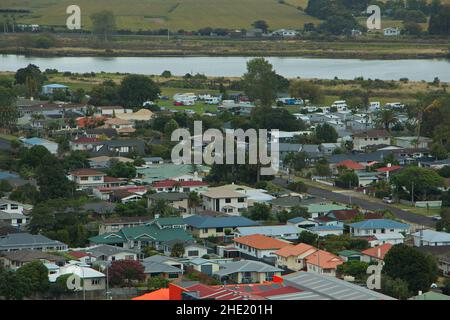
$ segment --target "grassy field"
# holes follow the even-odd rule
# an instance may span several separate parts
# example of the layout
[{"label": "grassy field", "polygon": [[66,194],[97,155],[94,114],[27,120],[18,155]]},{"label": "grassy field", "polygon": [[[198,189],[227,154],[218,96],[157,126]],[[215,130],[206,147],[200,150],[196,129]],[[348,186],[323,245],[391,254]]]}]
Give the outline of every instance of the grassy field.
[{"label": "grassy field", "polygon": [[20,16],[17,22],[26,23],[35,23],[45,25],[64,26],[67,17],[66,10],[67,6],[76,3],[82,10],[82,26],[89,29],[91,25],[89,17],[92,13],[107,9],[115,12],[118,28],[131,30],[168,28],[172,30],[197,30],[203,27],[243,28],[251,28],[251,22],[258,20],[266,20],[271,28],[303,28],[304,23],[313,22],[318,22],[318,20],[307,15],[302,11],[298,10],[296,5],[290,5],[297,3],[305,6],[306,0],[291,0],[285,4],[280,3],[276,0],[150,0],[99,0],[95,1],[89,0],[79,0],[75,2],[71,0],[1,0],[0,9],[10,8],[31,10],[31,14]]}]

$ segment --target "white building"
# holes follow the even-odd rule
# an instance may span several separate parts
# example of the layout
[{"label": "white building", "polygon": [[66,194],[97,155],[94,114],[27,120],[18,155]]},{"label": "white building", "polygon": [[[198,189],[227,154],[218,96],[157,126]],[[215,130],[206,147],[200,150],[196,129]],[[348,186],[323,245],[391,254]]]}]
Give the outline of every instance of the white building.
[{"label": "white building", "polygon": [[14,201],[6,199],[0,199],[0,211],[17,214],[24,214],[31,210],[33,207],[32,205],[24,204]]},{"label": "white building", "polygon": [[203,209],[227,213],[227,214],[232,215],[240,215],[240,213],[248,208],[247,196],[241,193],[235,191],[227,190],[220,188],[211,188],[207,191],[202,193],[201,196],[203,200]]},{"label": "white building", "polygon": [[400,29],[398,28],[388,27],[383,30],[384,36],[396,36],[400,35]]},{"label": "white building", "polygon": [[89,169],[79,169],[69,173],[68,179],[76,183],[77,187],[82,190],[97,187],[103,187],[105,184],[104,177],[105,179],[106,174],[100,171]]},{"label": "white building", "polygon": [[255,234],[253,235],[245,236],[233,239],[236,248],[243,254],[251,256],[260,259],[267,257],[276,258],[275,252],[278,250],[291,244],[290,242],[285,241],[269,237],[259,234]]},{"label": "white building", "polygon": [[240,227],[235,229],[234,233],[236,238],[255,234],[261,234],[269,237],[288,240],[297,240],[300,234],[300,230],[293,225],[275,225],[273,226],[268,226],[246,227]]},{"label": "white building", "polygon": [[417,232],[413,234],[412,235],[414,242],[414,246],[418,247],[423,246],[446,246],[450,245],[450,234],[445,232],[440,232],[432,230],[426,229],[427,230],[422,230]]},{"label": "white building", "polygon": [[385,219],[371,219],[349,224],[350,230],[351,235],[357,237],[365,237],[380,234],[405,233],[405,234],[409,233],[410,225],[402,223],[393,220]]},{"label": "white building", "polygon": [[370,247],[374,247],[379,246],[385,244],[393,244],[391,245],[401,244],[404,242],[404,238],[406,238],[400,233],[389,233],[385,234],[376,234],[373,236],[373,240],[369,240]]}]

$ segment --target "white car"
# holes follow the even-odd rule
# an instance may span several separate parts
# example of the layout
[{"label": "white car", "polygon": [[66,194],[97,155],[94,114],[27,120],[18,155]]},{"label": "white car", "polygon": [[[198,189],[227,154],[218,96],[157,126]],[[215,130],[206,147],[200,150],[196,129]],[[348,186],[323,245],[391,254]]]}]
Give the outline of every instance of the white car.
[{"label": "white car", "polygon": [[442,217],[438,215],[434,215],[436,216],[432,216],[431,218],[436,221],[438,221],[442,220]]},{"label": "white car", "polygon": [[390,204],[394,203],[393,199],[389,197],[384,197],[383,200],[383,202]]}]

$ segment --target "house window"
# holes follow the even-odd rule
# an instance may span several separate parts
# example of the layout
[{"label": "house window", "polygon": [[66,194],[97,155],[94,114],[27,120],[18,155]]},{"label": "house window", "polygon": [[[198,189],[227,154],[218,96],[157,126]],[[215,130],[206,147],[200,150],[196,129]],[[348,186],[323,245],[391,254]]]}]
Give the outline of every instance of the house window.
[{"label": "house window", "polygon": [[238,198],[238,202],[241,203],[245,202],[245,198]]},{"label": "house window", "polygon": [[178,278],[178,273],[169,273],[168,276],[169,279],[173,279]]},{"label": "house window", "polygon": [[199,256],[199,251],[197,250],[192,250],[188,251],[188,256],[190,257],[195,256]]},{"label": "house window", "polygon": [[216,227],[216,232],[219,232],[217,233],[221,232],[220,233],[223,232],[223,228],[222,227],[218,227],[217,229]]},{"label": "house window", "polygon": [[83,181],[88,181],[89,179],[89,177],[80,177],[80,180]]},{"label": "house window", "polygon": [[273,281],[273,278],[275,274],[274,272],[266,272],[266,281]]},{"label": "house window", "polygon": [[202,229],[203,234],[204,233],[208,233],[208,229],[207,228],[203,228],[205,229]]},{"label": "house window", "polygon": [[227,203],[231,203],[231,198],[226,198],[225,201]]},{"label": "house window", "polygon": [[91,282],[92,285],[99,285],[100,283],[100,279],[92,279]]},{"label": "house window", "polygon": [[19,206],[15,204],[11,204],[11,210],[18,210],[19,208]]},{"label": "house window", "polygon": [[102,177],[100,176],[97,176],[93,177],[93,180],[96,181],[101,181],[102,179]]}]

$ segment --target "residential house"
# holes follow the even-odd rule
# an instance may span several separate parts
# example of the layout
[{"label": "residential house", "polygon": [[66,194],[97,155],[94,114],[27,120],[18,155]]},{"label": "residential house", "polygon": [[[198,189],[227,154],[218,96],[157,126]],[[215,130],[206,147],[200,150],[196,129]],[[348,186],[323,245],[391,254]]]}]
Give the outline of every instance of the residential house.
[{"label": "residential house", "polygon": [[333,152],[341,147],[341,144],[339,143],[321,143],[320,146],[320,151],[325,155],[329,155],[333,154]]},{"label": "residential house", "polygon": [[148,166],[156,165],[160,164],[164,164],[164,162],[163,158],[159,157],[144,157],[143,160],[145,161],[145,165]]},{"label": "residential house", "polygon": [[374,235],[367,238],[368,241],[371,247],[379,246],[388,243],[393,245],[400,244],[404,243],[404,239],[405,237],[403,234],[399,233],[387,233],[385,234],[374,234]]},{"label": "residential house", "polygon": [[56,272],[49,275],[49,281],[53,283],[61,276],[69,274],[73,274],[80,278],[81,280],[80,288],[76,288],[75,291],[98,291],[106,289],[106,275],[94,269],[87,267],[75,264],[69,264],[59,268]]},{"label": "residential house", "polygon": [[248,208],[247,195],[234,191],[229,190],[225,190],[219,187],[220,188],[209,188],[209,190],[200,194],[203,201],[203,210],[211,210],[226,213],[230,215],[240,215],[240,213]]},{"label": "residential house", "polygon": [[107,244],[121,247],[128,249],[140,250],[144,247],[151,246],[158,250],[163,250],[165,243],[172,240],[189,241],[194,239],[185,229],[185,226],[180,218],[163,220],[167,218],[158,218],[143,226],[131,227],[126,227],[117,232],[105,233],[89,238],[91,245]]},{"label": "residential house", "polygon": [[371,219],[367,220],[350,224],[349,223],[350,231],[351,235],[357,237],[364,237],[371,236],[377,234],[400,233],[409,233],[410,225],[402,223],[393,220],[385,219]]},{"label": "residential house", "polygon": [[235,229],[234,234],[236,238],[247,236],[255,234],[260,234],[265,236],[274,238],[294,241],[299,238],[300,232],[298,228],[292,225],[273,225],[271,226],[267,226],[245,227],[240,227]]},{"label": "residential house", "polygon": [[34,137],[33,138],[23,139],[21,139],[22,142],[25,148],[31,148],[35,146],[42,146],[46,148],[49,152],[53,154],[57,154],[58,152],[58,143],[53,142],[45,139]]},{"label": "residential house", "polygon": [[92,189],[93,196],[101,200],[106,201],[120,201],[125,198],[131,195],[139,195],[142,199],[142,196],[148,192],[147,186],[126,185],[126,181],[115,178],[105,177],[105,185],[112,185],[110,186],[100,187],[96,187]]},{"label": "residential house", "polygon": [[183,274],[184,265],[176,258],[158,255],[154,255],[144,259],[142,263],[144,267],[144,273],[147,278],[156,277],[162,277],[169,280],[175,280],[180,279]]},{"label": "residential house", "polygon": [[14,233],[18,233],[21,231],[16,227],[14,227],[7,223],[0,221],[0,239],[4,237],[9,234]]},{"label": "residential house", "polygon": [[0,222],[6,223],[10,225],[19,229],[23,226],[28,224],[30,219],[28,216],[22,214],[16,213],[10,213],[2,211],[0,211]]},{"label": "residential house", "polygon": [[362,165],[354,161],[350,160],[344,160],[335,164],[331,164],[330,166],[331,168],[333,173],[336,174],[338,173],[340,168],[344,168],[348,170],[359,171],[365,170],[365,167]]},{"label": "residential house", "polygon": [[238,284],[259,283],[264,283],[267,281],[272,281],[275,276],[281,276],[281,273],[283,270],[268,264],[259,261],[245,260],[241,260],[241,261],[225,263],[219,265],[220,269],[212,274],[217,277],[222,281],[234,283]]},{"label": "residential house", "polygon": [[178,244],[182,244],[184,248],[184,253],[182,257],[182,258],[191,259],[200,258],[208,254],[208,248],[204,246],[192,241],[188,242],[183,242],[176,239],[170,241],[166,241],[163,245],[163,250],[164,254],[170,256],[172,252],[174,245]]},{"label": "residential house", "polygon": [[283,29],[279,29],[274,31],[270,34],[274,37],[277,37],[290,38],[298,36],[299,34],[300,33],[295,30]]},{"label": "residential house", "polygon": [[294,271],[297,271],[306,269],[306,257],[307,257],[318,250],[314,247],[304,243],[299,244],[286,246],[278,250],[273,253],[277,256],[276,265],[277,267]]},{"label": "residential house", "polygon": [[81,137],[69,142],[70,149],[73,151],[88,151],[92,150],[97,142],[99,142],[100,141],[96,138],[84,137]]},{"label": "residential house", "polygon": [[412,148],[428,149],[430,146],[433,140],[429,138],[421,136],[417,137],[418,136],[408,136],[404,137],[395,137],[395,145],[401,147],[405,149],[414,149]]},{"label": "residential house", "polygon": [[125,163],[133,163],[134,161],[133,159],[124,157],[115,157],[103,156],[99,156],[97,157],[93,157],[88,159],[90,167],[90,168],[95,169],[106,169],[110,167],[112,162],[115,161]]},{"label": "residential house", "polygon": [[0,211],[2,211],[8,213],[20,214],[23,215],[28,213],[32,210],[33,206],[31,205],[25,204],[18,202],[2,198],[1,200],[0,198]]},{"label": "residential house", "polygon": [[93,157],[102,156],[110,156],[114,157],[119,156],[127,156],[130,154],[145,155],[145,142],[141,140],[134,140],[128,139],[126,140],[107,140],[98,142],[95,146],[93,150],[90,151],[90,155]]},{"label": "residential house", "polygon": [[12,233],[7,235],[0,239],[0,251],[15,251],[24,250],[49,251],[64,251],[68,249],[67,245],[59,241],[53,240],[46,237],[42,235],[34,235],[27,233]]},{"label": "residential house", "polygon": [[300,217],[294,217],[296,218],[292,218],[287,221],[287,225],[292,225],[298,228],[306,229],[310,227],[314,227],[319,225],[319,223],[311,219],[308,219]]},{"label": "residential house", "polygon": [[320,226],[316,226],[308,228],[307,231],[308,231],[319,236],[320,237],[324,237],[330,235],[342,235],[344,230],[345,229],[341,226],[337,225],[318,225]]},{"label": "residential house", "polygon": [[154,113],[151,111],[147,109],[141,109],[137,111],[129,113],[130,112],[116,114],[116,118],[133,122],[142,121],[149,121],[154,117]]},{"label": "residential house", "polygon": [[41,91],[43,95],[53,95],[55,91],[63,91],[67,92],[69,88],[67,86],[59,84],[48,84],[42,86],[42,91]]},{"label": "residential house", "polygon": [[450,277],[450,246],[422,246],[415,248],[418,250],[423,253],[430,254],[436,258],[438,264],[438,268],[444,277]]},{"label": "residential house", "polygon": [[148,195],[148,207],[150,207],[158,201],[162,200],[166,202],[170,205],[175,209],[183,213],[187,213],[189,209],[188,198],[188,194],[183,192],[161,192],[157,193]]},{"label": "residential house", "polygon": [[345,262],[354,261],[360,261],[361,259],[361,254],[359,251],[353,250],[342,250],[337,253],[339,257],[345,261]]},{"label": "residential house", "polygon": [[434,231],[435,230],[425,229],[412,234],[414,242],[414,246],[418,247],[423,246],[450,246],[450,233]]},{"label": "residential house", "polygon": [[17,251],[4,252],[0,253],[0,266],[3,266],[3,268],[12,270],[16,270],[24,265],[24,264],[35,261],[40,261],[44,263],[52,263],[60,265],[64,264],[65,260],[62,256],[54,255],[45,252],[34,250],[21,250]]},{"label": "residential house", "polygon": [[151,184],[158,181],[168,180],[183,181],[202,181],[204,176],[209,172],[209,169],[203,166],[198,166],[194,169],[192,165],[186,164],[182,164],[178,165],[174,164],[165,163],[160,165],[155,165],[143,168],[137,168],[137,173],[140,181],[144,183]]},{"label": "residential house", "polygon": [[220,192],[221,190],[228,191],[232,191],[237,192],[243,194],[247,197],[248,206],[250,207],[255,203],[266,203],[276,198],[266,192],[268,190],[261,189],[257,189],[253,188],[243,185],[238,185],[233,183],[214,188],[215,192]]},{"label": "residential house", "polygon": [[195,215],[183,219],[187,226],[187,230],[191,232],[195,236],[204,239],[211,237],[223,237],[227,235],[233,236],[232,235],[235,229],[239,227],[258,226],[258,223],[247,218],[239,216],[217,217],[203,216]]},{"label": "residential house", "polygon": [[305,258],[306,262],[307,272],[311,272],[314,273],[327,275],[335,277],[336,275],[336,270],[338,266],[344,263],[344,260],[340,257],[326,251],[318,250],[313,253],[309,255]]},{"label": "residential house", "polygon": [[450,296],[445,294],[439,293],[440,292],[428,291],[430,292],[422,293],[418,293],[420,294],[407,299],[410,300],[420,300],[433,301],[433,300],[437,301],[442,300],[442,301],[446,301],[450,300]]},{"label": "residential house", "polygon": [[384,260],[384,258],[387,253],[392,247],[393,245],[389,243],[387,243],[382,245],[367,249],[361,252],[361,261],[369,263],[374,262],[378,262]]},{"label": "residential house", "polygon": [[367,147],[371,146],[380,145],[391,145],[391,138],[389,133],[385,130],[367,130],[369,131],[364,131],[357,133],[353,135],[353,146],[354,144],[353,150],[364,151]]},{"label": "residential house", "polygon": [[160,181],[152,183],[152,189],[158,193],[163,192],[182,192],[186,193],[195,192],[199,193],[208,190],[208,183],[201,181],[185,181],[165,180]]},{"label": "residential house", "polygon": [[130,260],[134,260],[134,261],[138,260],[141,256],[140,252],[134,250],[126,249],[120,247],[109,245],[103,244],[105,245],[100,245],[89,248],[83,251],[90,256],[90,262],[102,262],[106,261],[113,262],[111,261]]},{"label": "residential house", "polygon": [[400,34],[400,30],[399,28],[389,27],[384,29],[383,28],[383,32],[384,36],[399,36]]},{"label": "residential house", "polygon": [[337,210],[350,210],[353,208],[349,208],[345,206],[329,203],[311,203],[313,204],[303,205],[303,207],[307,208],[308,212],[311,216],[314,219],[327,214],[332,211]]},{"label": "residential house", "polygon": [[209,276],[213,276],[213,273],[219,271],[220,267],[218,262],[214,260],[205,259],[201,258],[195,258],[185,262],[186,266],[191,268],[196,271],[201,272]]},{"label": "residential house", "polygon": [[133,125],[132,121],[125,120],[118,118],[111,118],[106,120],[104,126],[102,127],[109,129],[115,129],[118,133],[120,135],[128,135],[135,132],[136,130]]},{"label": "residential house", "polygon": [[99,222],[99,235],[107,233],[117,232],[124,228],[130,228],[144,225],[150,222],[152,219],[148,217],[119,217],[115,218],[112,218]]},{"label": "residential house", "polygon": [[291,244],[290,242],[285,241],[269,237],[259,234],[254,234],[233,239],[236,248],[244,255],[255,258],[259,259],[266,258],[276,258],[275,251],[280,249]]},{"label": "residential house", "polygon": [[91,169],[78,169],[73,171],[69,172],[68,179],[76,184],[78,188],[82,190],[105,186],[105,178],[106,174],[100,171]]},{"label": "residential house", "polygon": [[91,129],[86,129],[85,131],[86,137],[90,138],[103,139],[112,139],[116,138],[118,134],[116,130],[115,129],[101,128],[95,128]]},{"label": "residential house", "polygon": [[119,106],[97,106],[96,109],[97,109],[97,113],[103,116],[111,117],[116,116],[119,114],[122,114],[126,112],[127,110],[123,108],[125,107]]}]

